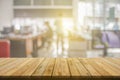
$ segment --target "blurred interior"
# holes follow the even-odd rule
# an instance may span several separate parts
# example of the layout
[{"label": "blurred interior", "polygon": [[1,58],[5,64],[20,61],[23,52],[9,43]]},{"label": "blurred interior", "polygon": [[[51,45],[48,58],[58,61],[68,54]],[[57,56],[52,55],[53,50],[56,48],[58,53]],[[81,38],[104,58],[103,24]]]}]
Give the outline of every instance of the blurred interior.
[{"label": "blurred interior", "polygon": [[120,0],[0,0],[0,58],[4,57],[8,57],[12,58],[16,57],[21,58],[25,57],[27,58],[36,57],[61,58],[80,57],[84,58],[103,57],[120,57],[120,4]]}]

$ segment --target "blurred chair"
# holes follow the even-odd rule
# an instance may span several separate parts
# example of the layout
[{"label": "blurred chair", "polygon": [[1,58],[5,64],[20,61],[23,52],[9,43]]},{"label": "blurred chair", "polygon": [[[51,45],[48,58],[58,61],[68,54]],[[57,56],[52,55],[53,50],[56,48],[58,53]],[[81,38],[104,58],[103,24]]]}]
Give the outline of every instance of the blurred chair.
[{"label": "blurred chair", "polygon": [[0,58],[9,58],[10,56],[10,41],[8,40],[0,40]]}]

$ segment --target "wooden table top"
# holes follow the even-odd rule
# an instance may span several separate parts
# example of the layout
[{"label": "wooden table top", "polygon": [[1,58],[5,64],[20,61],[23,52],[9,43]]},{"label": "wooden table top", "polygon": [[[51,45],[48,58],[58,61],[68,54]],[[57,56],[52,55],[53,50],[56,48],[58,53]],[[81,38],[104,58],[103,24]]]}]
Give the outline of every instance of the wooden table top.
[{"label": "wooden table top", "polygon": [[0,58],[0,80],[6,78],[20,78],[24,79],[25,78],[29,79],[34,78],[47,78],[47,80],[51,79],[50,78],[54,79],[55,78],[67,78],[71,79],[76,78],[74,79],[85,78],[103,78],[102,80],[105,78],[105,79],[106,80],[106,78],[116,78],[114,79],[120,78],[120,58],[5,58]]}]

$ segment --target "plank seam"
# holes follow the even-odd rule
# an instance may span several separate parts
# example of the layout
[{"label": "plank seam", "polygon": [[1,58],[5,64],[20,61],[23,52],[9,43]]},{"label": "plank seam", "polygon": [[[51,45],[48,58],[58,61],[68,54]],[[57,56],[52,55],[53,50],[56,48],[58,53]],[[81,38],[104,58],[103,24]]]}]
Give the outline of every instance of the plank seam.
[{"label": "plank seam", "polygon": [[38,68],[45,60],[45,58],[43,58],[43,60],[41,62],[33,72],[31,75],[32,76]]},{"label": "plank seam", "polygon": [[66,59],[67,61],[69,71],[70,75],[70,79],[72,76],[71,75],[70,66],[68,60],[69,59]]},{"label": "plank seam", "polygon": [[53,69],[51,74],[51,78],[54,72],[55,65],[56,61],[56,57],[55,59]]},{"label": "plank seam", "polygon": [[84,67],[88,72],[91,78],[92,76],[90,73],[90,72],[83,63],[83,61],[82,63],[78,57],[79,62],[84,66]]}]

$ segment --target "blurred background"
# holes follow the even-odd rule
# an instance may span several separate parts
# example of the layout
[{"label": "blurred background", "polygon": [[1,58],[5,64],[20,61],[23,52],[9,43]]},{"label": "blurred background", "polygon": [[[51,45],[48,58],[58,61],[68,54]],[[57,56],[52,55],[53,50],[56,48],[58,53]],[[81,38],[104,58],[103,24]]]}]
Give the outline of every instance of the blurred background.
[{"label": "blurred background", "polygon": [[26,57],[48,57],[57,58],[61,57],[65,58],[74,57],[83,57],[87,58],[98,57],[120,57],[120,4],[120,0],[0,0],[0,58],[5,57],[20,57],[18,58]]}]

